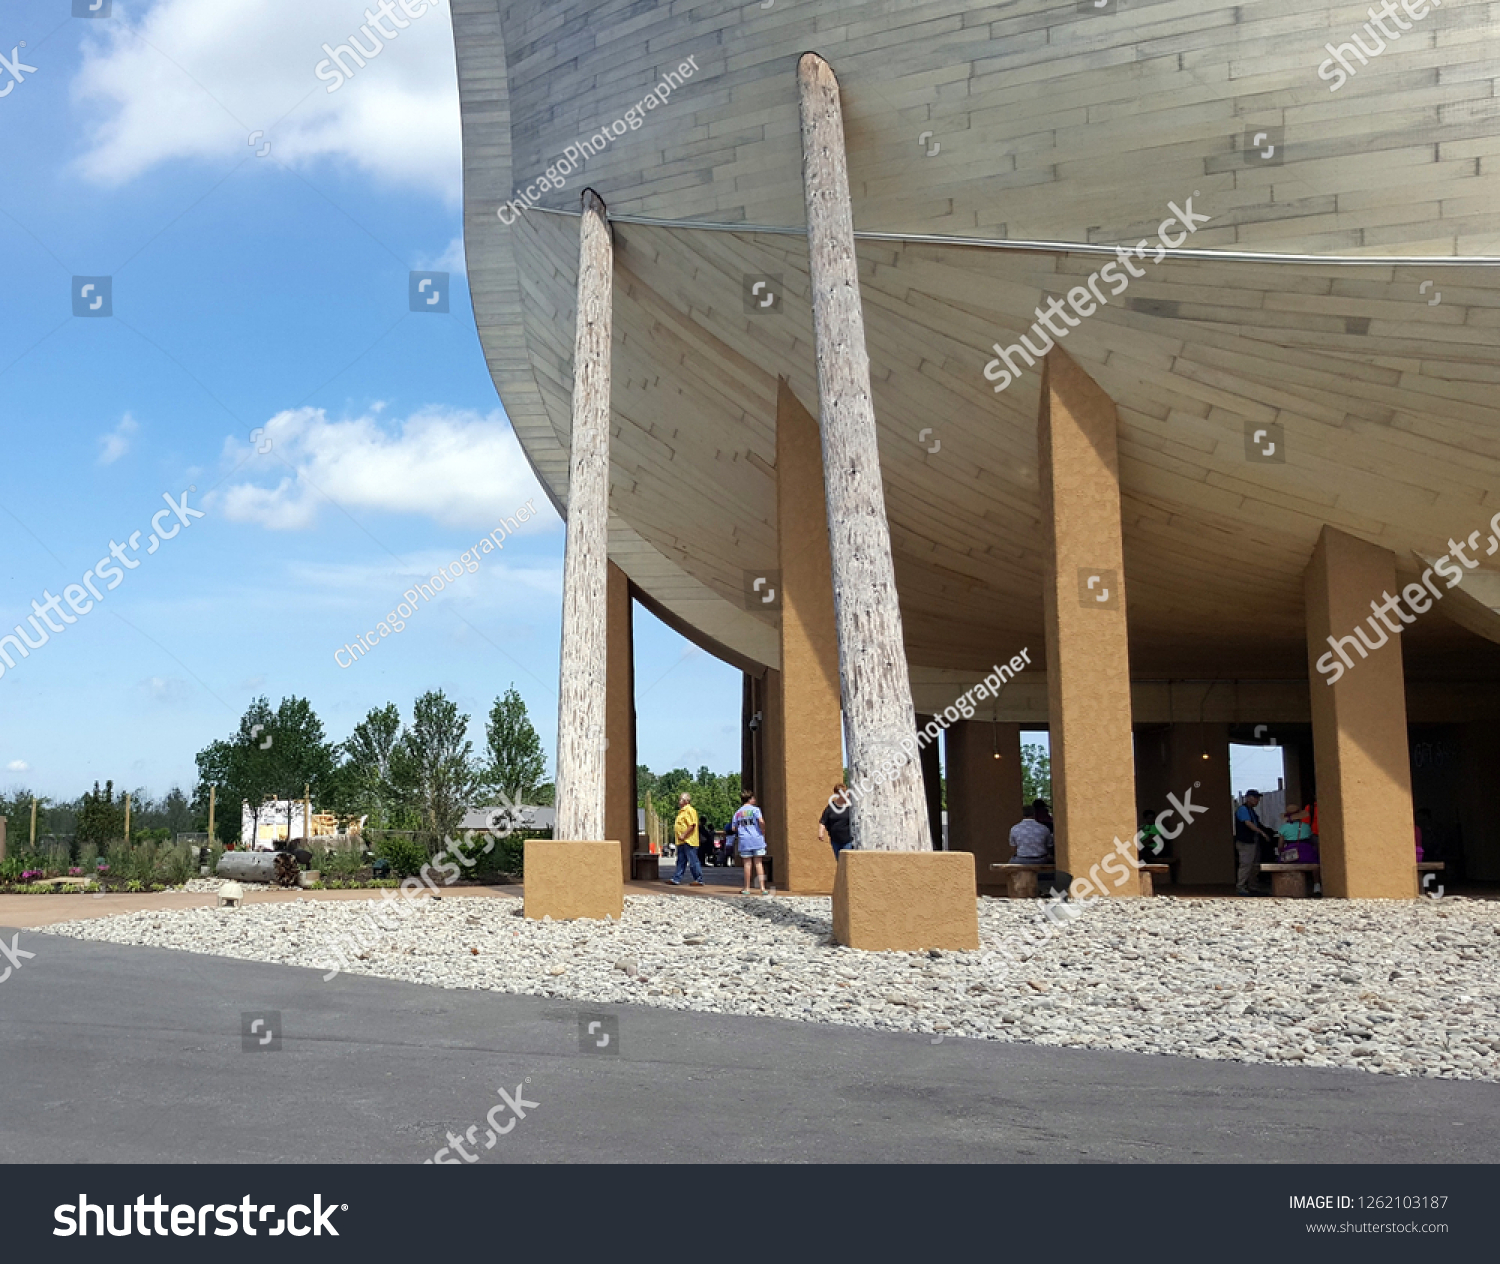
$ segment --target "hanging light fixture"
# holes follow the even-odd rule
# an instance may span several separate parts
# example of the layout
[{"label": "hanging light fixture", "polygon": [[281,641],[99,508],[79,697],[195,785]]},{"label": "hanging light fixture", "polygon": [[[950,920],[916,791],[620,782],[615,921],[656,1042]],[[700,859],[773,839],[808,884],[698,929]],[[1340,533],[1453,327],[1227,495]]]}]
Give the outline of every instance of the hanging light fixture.
[{"label": "hanging light fixture", "polygon": [[1200,759],[1206,762],[1210,757],[1206,749],[1205,718],[1207,700],[1212,689],[1214,682],[1209,682],[1200,704],[1200,719],[1199,723],[1200,733]]}]

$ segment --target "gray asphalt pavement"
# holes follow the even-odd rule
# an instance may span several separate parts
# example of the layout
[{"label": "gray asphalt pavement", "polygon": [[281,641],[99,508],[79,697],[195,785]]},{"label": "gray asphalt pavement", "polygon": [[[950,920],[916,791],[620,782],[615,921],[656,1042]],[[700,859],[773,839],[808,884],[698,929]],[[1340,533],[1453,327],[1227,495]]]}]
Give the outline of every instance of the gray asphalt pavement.
[{"label": "gray asphalt pavement", "polygon": [[[481,1162],[1215,1162],[1494,1162],[1500,1158],[1500,1086],[944,1039],[739,1017],[441,990],[345,975],[325,984],[318,972],[161,950],[88,943],[23,930],[18,946],[36,954],[0,984],[0,1152],[7,1162],[422,1162],[472,1126]],[[496,1091],[520,1089],[524,1116],[486,1152],[487,1111],[503,1126],[514,1118]]]}]

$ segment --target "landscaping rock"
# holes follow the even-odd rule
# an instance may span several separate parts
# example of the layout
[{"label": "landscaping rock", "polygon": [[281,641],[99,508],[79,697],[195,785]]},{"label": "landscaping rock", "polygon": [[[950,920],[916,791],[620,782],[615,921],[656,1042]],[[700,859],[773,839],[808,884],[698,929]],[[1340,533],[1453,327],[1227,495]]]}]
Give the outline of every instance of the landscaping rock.
[{"label": "landscaping rock", "polygon": [[[371,931],[365,914],[388,906],[377,900],[252,903],[229,918],[211,909],[160,910],[58,924],[38,932],[355,973],[440,987],[485,989],[599,1005],[623,1002],[923,1033],[959,1028],[967,1038],[1169,1054],[1215,1060],[1358,1069],[1366,1073],[1500,1081],[1500,964],[1494,949],[1500,903],[1447,897],[1439,901],[1301,901],[1292,920],[1285,901],[1213,899],[1102,900],[1079,908],[1073,921],[1054,926],[1034,901],[978,900],[981,948],[973,952],[865,953],[830,943],[831,901],[817,897],[779,897],[747,904],[730,900],[628,895],[620,923],[539,922],[522,918],[519,899],[456,895],[441,904],[425,898],[404,919],[386,915],[389,931]],[[333,949],[356,933],[375,945],[360,958]]]}]

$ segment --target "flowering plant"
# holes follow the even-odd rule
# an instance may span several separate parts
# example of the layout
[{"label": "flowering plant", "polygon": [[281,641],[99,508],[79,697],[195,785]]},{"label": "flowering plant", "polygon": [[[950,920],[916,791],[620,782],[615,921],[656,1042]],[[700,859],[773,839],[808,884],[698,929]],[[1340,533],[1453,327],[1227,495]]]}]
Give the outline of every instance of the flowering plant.
[{"label": "flowering plant", "polygon": [[23,882],[30,882],[36,879],[41,879],[44,875],[44,871],[32,869],[23,871],[21,877]]}]

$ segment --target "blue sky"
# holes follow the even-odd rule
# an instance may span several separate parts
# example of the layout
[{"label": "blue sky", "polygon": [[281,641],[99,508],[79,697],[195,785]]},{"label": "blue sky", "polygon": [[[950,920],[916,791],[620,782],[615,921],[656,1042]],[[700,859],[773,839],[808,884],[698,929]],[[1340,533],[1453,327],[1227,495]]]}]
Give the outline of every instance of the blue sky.
[{"label": "blue sky", "polygon": [[[363,4],[334,0],[109,0],[109,18],[72,18],[70,0],[8,0],[0,20],[0,53],[19,52],[21,82],[0,67],[0,134],[9,177],[0,187],[0,246],[8,273],[0,320],[0,406],[6,453],[0,508],[0,634],[52,594],[90,601],[80,581],[117,543],[136,564],[82,614],[0,677],[0,783],[71,799],[98,778],[155,792],[192,783],[194,752],[232,731],[252,696],[308,696],[337,741],[371,708],[440,686],[472,715],[476,745],[491,701],[513,681],[527,701],[551,759],[555,738],[562,527],[524,462],[484,366],[463,277],[458,124],[450,21],[443,5],[410,22],[384,52],[331,95],[314,74],[325,42],[338,44],[363,21]],[[639,756],[653,768],[738,767],[740,676],[637,610]],[[411,584],[451,561],[530,498],[540,515],[348,669],[333,654],[388,613]],[[450,273],[449,313],[410,311],[412,270]],[[73,277],[110,277],[111,317],[73,316]],[[198,517],[148,555],[152,517],[185,492]],[[1275,781],[1237,758],[1238,778]]]},{"label": "blue sky", "polygon": [[[10,177],[0,186],[0,246],[8,272],[0,322],[0,393],[6,461],[0,510],[0,634],[85,575],[116,543],[136,565],[85,614],[54,614],[52,639],[0,675],[0,783],[71,799],[98,778],[158,792],[192,782],[194,752],[232,730],[253,695],[307,695],[337,741],[372,707],[442,687],[472,715],[476,745],[491,701],[513,681],[526,699],[550,757],[554,747],[563,529],[524,461],[484,366],[463,277],[457,108],[447,6],[413,19],[380,56],[332,95],[313,73],[324,42],[339,43],[363,21],[364,4],[314,0],[109,0],[109,18],[72,18],[70,0],[8,0],[0,19],[0,53],[20,52],[20,83],[0,67],[0,140]],[[637,610],[640,758],[653,767],[738,767],[740,677]],[[540,514],[348,670],[333,653],[390,611],[412,583],[453,559],[530,498]],[[411,270],[451,273],[449,313],[409,310]],[[203,515],[148,555],[152,516],[183,494]],[[73,277],[110,277],[111,317],[73,316]]]}]

